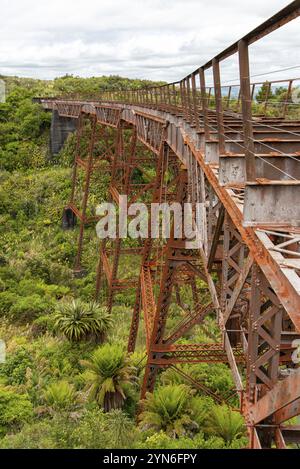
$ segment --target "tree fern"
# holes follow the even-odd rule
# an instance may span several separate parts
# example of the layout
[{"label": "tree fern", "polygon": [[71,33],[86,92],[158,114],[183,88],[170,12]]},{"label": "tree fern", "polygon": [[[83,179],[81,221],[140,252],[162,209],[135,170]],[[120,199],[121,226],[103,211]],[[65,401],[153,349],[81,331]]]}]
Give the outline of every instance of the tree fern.
[{"label": "tree fern", "polygon": [[208,434],[214,435],[222,437],[227,444],[231,444],[233,440],[244,436],[245,432],[245,424],[242,416],[236,411],[234,411],[225,405],[220,406],[214,406],[211,411],[208,417],[206,424],[206,430]]},{"label": "tree fern", "polygon": [[171,436],[175,437],[186,434],[195,430],[198,428],[197,422],[192,418],[193,411],[190,405],[191,401],[192,393],[191,389],[185,385],[182,384],[178,385],[160,386],[153,394],[147,393],[146,398],[142,403],[143,407],[143,411],[139,417],[141,428],[150,428],[156,431],[162,430]]},{"label": "tree fern", "polygon": [[114,345],[107,344],[94,350],[90,360],[81,361],[87,371],[84,375],[86,382],[86,388],[88,392],[89,400],[94,400],[107,412],[113,409],[123,408],[122,407],[126,398],[126,386],[133,381],[133,373],[134,369],[130,366],[128,357],[124,353],[121,347]]}]

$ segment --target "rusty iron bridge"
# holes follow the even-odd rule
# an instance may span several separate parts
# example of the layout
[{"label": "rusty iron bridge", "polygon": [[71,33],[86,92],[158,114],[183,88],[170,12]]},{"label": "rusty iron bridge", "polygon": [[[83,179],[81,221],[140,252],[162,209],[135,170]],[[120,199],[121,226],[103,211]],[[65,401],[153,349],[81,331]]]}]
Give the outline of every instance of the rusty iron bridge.
[{"label": "rusty iron bridge", "polygon": [[[286,448],[291,443],[300,443],[300,426],[287,421],[300,414],[300,371],[297,357],[297,341],[300,337],[300,106],[291,99],[298,79],[281,80],[264,85],[265,93],[260,103],[254,97],[263,84],[250,82],[249,46],[299,16],[300,2],[296,0],[208,62],[178,82],[142,89],[104,92],[94,99],[38,98],[42,106],[52,112],[52,139],[59,149],[68,133],[77,128],[71,197],[64,210],[63,225],[72,228],[78,221],[79,233],[75,272],[81,274],[87,224],[96,223],[93,192],[104,173],[109,179],[109,198],[118,206],[120,194],[127,194],[129,204],[136,202],[188,202],[201,204],[201,247],[196,250],[189,249],[185,238],[174,237],[174,221],[169,240],[147,239],[129,243],[120,238],[103,240],[99,246],[96,286],[96,297],[106,292],[107,305],[110,311],[116,297],[126,290],[135,296],[128,346],[128,352],[134,352],[140,323],[143,327],[147,359],[141,395],[153,390],[159,370],[172,367],[195,386],[211,394],[216,400],[220,399],[185,371],[181,364],[225,362],[230,366],[241,411],[245,418],[251,448]],[[234,56],[239,60],[239,84],[224,86],[221,81],[220,63]],[[279,86],[286,86],[285,98],[276,104],[272,91]],[[200,343],[192,339],[191,330],[197,325],[207,339]],[[219,330],[214,336],[204,320],[214,315]],[[182,318],[175,325],[171,315],[175,307],[180,308]],[[207,87],[205,81],[207,72],[213,73],[213,86]],[[130,277],[125,264],[136,267],[135,275]]]}]

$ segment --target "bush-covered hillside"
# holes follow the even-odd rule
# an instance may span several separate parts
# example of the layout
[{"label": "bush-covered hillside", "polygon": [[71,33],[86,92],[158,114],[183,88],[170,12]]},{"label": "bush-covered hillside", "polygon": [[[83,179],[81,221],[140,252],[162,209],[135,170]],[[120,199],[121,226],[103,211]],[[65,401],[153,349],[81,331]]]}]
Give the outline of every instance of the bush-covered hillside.
[{"label": "bush-covered hillside", "polygon": [[[89,239],[85,249],[85,263],[88,273],[82,278],[74,278],[72,271],[78,231],[62,231],[61,226],[62,210],[70,194],[72,150],[75,136],[71,137],[54,164],[48,154],[50,115],[31,101],[33,96],[83,92],[94,93],[102,87],[108,89],[126,85],[138,86],[142,82],[113,77],[84,79],[65,77],[49,82],[14,78],[6,79],[9,93],[6,102],[0,105],[0,337],[6,344],[6,362],[0,364],[0,448],[239,448],[247,446],[243,418],[227,406],[218,404],[202,392],[192,388],[170,368],[161,374],[154,393],[139,404],[139,395],[145,357],[144,340],[140,338],[136,352],[130,356],[125,352],[132,310],[132,298],[126,297],[126,293],[119,295],[111,316],[107,314],[104,301],[93,303],[96,263],[97,241],[93,226],[88,233]],[[228,366],[200,364],[189,367],[188,373],[200,380],[221,398],[234,386]],[[99,180],[98,198],[106,199],[107,179]],[[210,340],[198,326],[193,329],[194,340]],[[214,323],[209,317],[205,323],[208,330],[217,333]],[[142,410],[136,419],[137,405]],[[135,267],[128,264],[128,270]]]}]

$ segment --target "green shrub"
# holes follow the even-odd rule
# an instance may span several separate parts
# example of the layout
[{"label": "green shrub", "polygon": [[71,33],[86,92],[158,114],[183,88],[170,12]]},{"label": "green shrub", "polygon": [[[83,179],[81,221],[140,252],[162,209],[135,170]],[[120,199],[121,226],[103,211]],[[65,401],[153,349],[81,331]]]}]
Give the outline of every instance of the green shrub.
[{"label": "green shrub", "polygon": [[74,405],[76,398],[74,387],[65,380],[62,380],[57,382],[51,383],[46,389],[44,393],[44,400],[47,405],[51,407],[55,410],[66,410],[72,408]]},{"label": "green shrub", "polygon": [[46,284],[43,280],[37,279],[27,278],[29,279],[24,279],[19,282],[17,290],[19,295],[26,297],[29,293],[38,295],[50,301],[53,299],[60,299],[64,296],[70,293],[70,289],[61,285],[50,284]]},{"label": "green shrub", "polygon": [[4,291],[0,292],[0,312],[1,316],[5,313],[9,312],[10,308],[16,303],[18,299],[18,295],[17,294],[10,291]]},{"label": "green shrub", "polygon": [[226,447],[225,443],[223,439],[219,437],[215,437],[205,438],[203,433],[201,431],[192,438],[185,437],[181,437],[176,439],[172,438],[168,435],[162,431],[153,434],[147,437],[145,441],[138,443],[138,448],[147,449],[225,449]]},{"label": "green shrub", "polygon": [[53,315],[49,314],[50,315],[43,315],[34,320],[31,327],[32,336],[37,337],[47,332],[54,333],[54,319]]},{"label": "green shrub", "polygon": [[[7,434],[4,438],[0,439],[0,448],[3,449],[54,449],[61,448],[52,436],[53,428],[53,422],[48,420],[46,421],[44,421],[32,423],[33,424],[24,424],[24,425],[20,432],[13,434]],[[63,434],[62,427],[61,428],[61,438]],[[62,447],[67,447],[63,445]]]},{"label": "green shrub", "polygon": [[91,409],[83,415],[83,417],[78,423],[72,434],[72,439],[73,447],[93,449],[94,448],[130,448],[135,447],[135,443],[139,437],[138,432],[133,421],[123,412],[120,410],[114,410],[108,413],[104,413],[99,409]]},{"label": "green shrub", "polygon": [[71,435],[76,422],[68,421],[65,416],[54,415],[56,416],[51,419],[46,419],[42,421],[29,424],[25,424],[19,432],[15,434],[5,436],[0,442],[0,448],[21,449],[57,449],[72,448]]},{"label": "green shrub", "polygon": [[9,430],[17,430],[25,422],[29,421],[33,416],[33,408],[31,403],[28,398],[25,394],[18,394],[11,390],[0,385],[0,434],[2,431],[2,434]]},{"label": "green shrub", "polygon": [[7,353],[6,359],[5,363],[1,364],[0,369],[0,376],[4,378],[6,383],[10,385],[16,385],[25,384],[26,380],[26,375],[27,369],[33,367],[33,359],[29,352],[24,348],[20,347],[13,353]]},{"label": "green shrub", "polygon": [[31,321],[40,315],[47,313],[52,310],[52,305],[50,301],[45,299],[40,296],[36,294],[33,294],[28,296],[22,297],[18,297],[16,302],[10,307],[9,314],[11,318],[23,323]]},{"label": "green shrub", "polygon": [[45,334],[36,339],[33,345],[35,356],[35,360],[38,366],[42,368],[45,377],[49,380],[57,379],[59,380],[72,377],[82,370],[79,360],[88,353],[83,350],[79,345],[75,347],[73,344],[66,341],[62,341],[55,337]]},{"label": "green shrub", "polygon": [[136,447],[139,436],[134,427],[134,422],[129,419],[126,415],[119,411],[105,414],[99,408],[86,410],[84,413],[76,413],[68,418],[66,414],[60,415],[56,412],[51,419],[46,418],[39,422],[34,422],[30,424],[25,424],[19,432],[13,435],[6,435],[0,442],[0,448],[11,448],[15,449],[20,448],[44,449],[49,448],[53,449],[72,448],[76,449],[127,448],[132,448]]}]

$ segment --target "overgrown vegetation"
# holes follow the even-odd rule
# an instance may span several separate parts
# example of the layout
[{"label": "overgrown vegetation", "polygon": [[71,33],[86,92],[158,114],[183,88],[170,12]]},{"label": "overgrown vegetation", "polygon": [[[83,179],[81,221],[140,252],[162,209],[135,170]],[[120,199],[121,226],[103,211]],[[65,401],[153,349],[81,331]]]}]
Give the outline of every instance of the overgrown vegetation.
[{"label": "overgrown vegetation", "polygon": [[[107,313],[103,297],[96,303],[92,303],[95,281],[97,242],[93,228],[88,231],[84,262],[88,272],[84,278],[74,278],[72,269],[75,255],[78,230],[61,231],[62,210],[70,194],[71,168],[75,138],[70,138],[55,163],[51,160],[48,148],[50,116],[31,100],[34,95],[79,94],[96,94],[99,90],[141,85],[146,83],[114,77],[84,79],[65,77],[48,82],[12,78],[7,80],[8,94],[6,103],[0,105],[0,338],[6,342],[7,361],[0,365],[0,448],[241,448],[246,446],[245,427],[240,415],[224,405],[217,404],[201,390],[194,389],[179,375],[170,369],[161,373],[153,394],[149,394],[143,402],[139,402],[140,388],[145,360],[145,338],[139,337],[136,353],[129,355],[125,351],[134,298],[130,292],[119,293],[111,317]],[[228,366],[200,364],[182,368],[216,394],[221,402],[234,386]],[[95,198],[99,202],[106,197],[107,181],[104,176],[98,180]],[[210,337],[197,325],[192,332],[194,342],[212,341]],[[211,317],[204,324],[211,335],[217,335],[217,329]],[[173,309],[171,319],[175,324],[181,316],[181,310]],[[123,268],[128,274],[137,267],[129,262]],[[137,424],[136,417],[138,405],[141,412]]]}]

